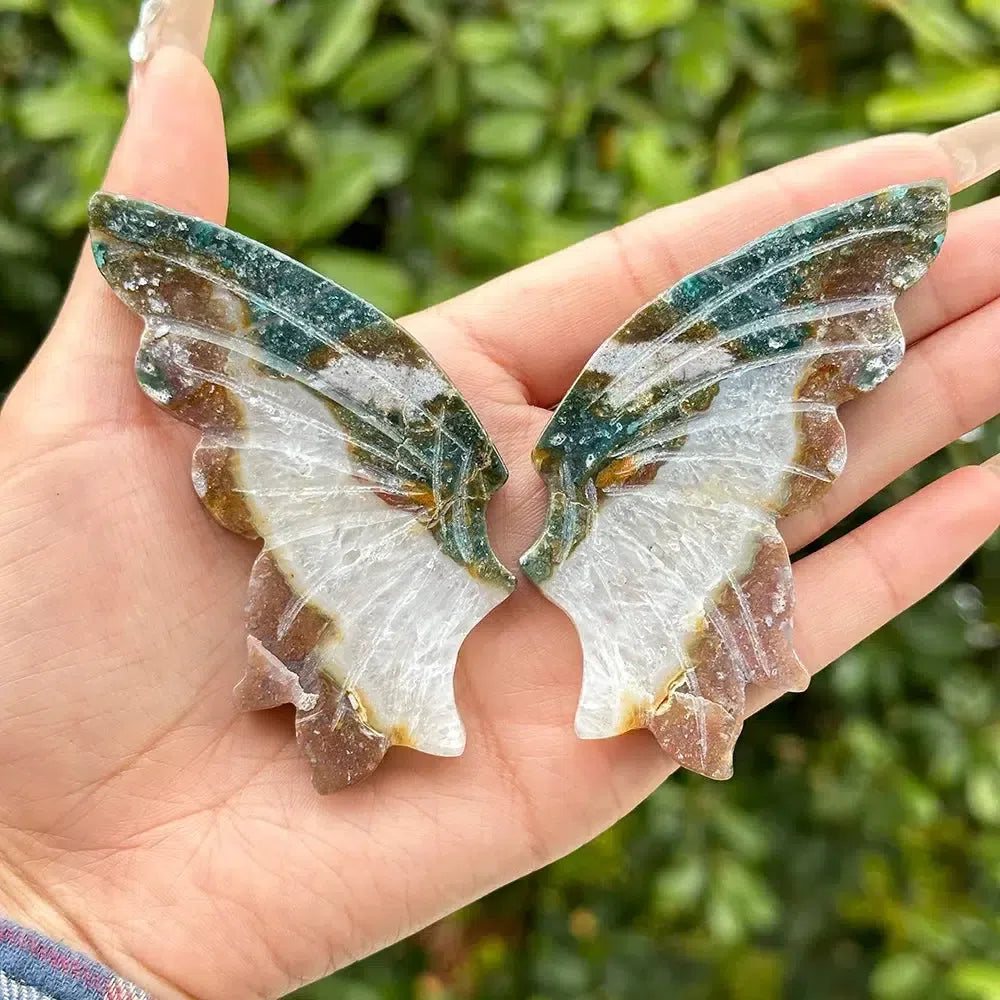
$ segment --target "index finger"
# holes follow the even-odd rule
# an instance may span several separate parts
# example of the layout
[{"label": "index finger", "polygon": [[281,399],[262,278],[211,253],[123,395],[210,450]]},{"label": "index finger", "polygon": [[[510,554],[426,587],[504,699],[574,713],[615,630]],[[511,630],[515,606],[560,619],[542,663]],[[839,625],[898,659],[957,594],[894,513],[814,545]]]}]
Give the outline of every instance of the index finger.
[{"label": "index finger", "polygon": [[[778,225],[831,204],[889,185],[943,176],[954,191],[996,166],[997,150],[988,144],[1000,126],[1000,115],[992,115],[941,134],[948,142],[920,134],[891,135],[829,150],[768,170],[691,200],[656,211],[517,270],[412,318],[411,326],[427,343],[443,335],[440,322],[459,330],[520,380],[528,401],[549,408],[561,398],[595,349],[631,314],[676,281]],[[970,300],[985,293],[982,285],[996,282],[995,274],[970,262],[971,273],[963,274],[963,295]],[[962,139],[963,129],[980,155],[973,156]],[[913,294],[933,299],[935,291],[917,287]],[[962,300],[950,308],[963,309]]]}]

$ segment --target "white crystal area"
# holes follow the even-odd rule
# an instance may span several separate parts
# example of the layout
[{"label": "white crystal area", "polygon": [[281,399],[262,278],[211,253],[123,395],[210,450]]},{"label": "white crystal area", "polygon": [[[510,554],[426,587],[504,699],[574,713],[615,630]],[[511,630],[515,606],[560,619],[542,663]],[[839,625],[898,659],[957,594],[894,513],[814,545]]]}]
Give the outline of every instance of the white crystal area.
[{"label": "white crystal area", "polygon": [[[711,592],[748,572],[762,539],[775,537],[772,519],[757,507],[761,498],[778,497],[798,446],[796,420],[803,404],[789,405],[807,362],[794,358],[769,368],[766,379],[753,369],[727,378],[706,414],[692,419],[688,438],[680,450],[652,449],[663,463],[653,482],[639,489],[622,490],[605,498],[590,533],[555,574],[542,584],[545,593],[572,617],[580,635],[584,654],[583,684],[575,722],[577,735],[586,739],[610,737],[630,727],[629,720],[656,708],[669,681],[689,668],[686,645],[703,616],[711,610]],[[756,624],[761,631],[776,626],[766,620]],[[824,478],[826,470],[810,470],[808,474]]]},{"label": "white crystal area", "polygon": [[323,642],[312,654],[318,667],[358,701],[372,727],[386,734],[406,734],[402,741],[424,752],[445,756],[461,754],[466,740],[454,699],[453,675],[460,646],[471,629],[507,595],[500,588],[485,586],[442,552],[431,532],[408,511],[386,503],[376,494],[376,486],[356,479],[343,433],[322,401],[295,382],[258,376],[244,368],[238,379],[246,429],[239,444],[238,481],[269,551],[298,597],[285,608],[278,631],[290,629],[298,613],[309,604],[338,626],[335,639]]},{"label": "white crystal area", "polygon": [[[630,436],[611,460],[630,460],[636,469],[656,468],[654,481],[640,486],[608,487],[599,501],[588,534],[540,586],[575,621],[584,651],[584,675],[575,728],[582,738],[605,738],[642,724],[682,679],[690,693],[698,693],[697,665],[690,662],[693,641],[709,623],[746,683],[771,679],[779,668],[770,650],[786,647],[787,634],[768,636],[769,630],[788,628],[784,611],[793,601],[791,573],[778,579],[774,614],[756,614],[742,585],[764,544],[783,546],[774,521],[798,485],[830,484],[843,469],[847,454],[835,406],[807,388],[816,364],[842,372],[861,389],[898,363],[904,346],[890,295],[882,293],[783,307],[704,337],[684,335],[734,296],[753,290],[751,280],[688,315],[653,341],[611,337],[590,361],[587,370],[611,376],[588,403],[610,409],[612,422],[645,398],[652,400],[631,425]],[[732,633],[715,601],[727,592],[735,596],[742,630],[756,646],[749,654]],[[823,441],[819,450],[802,449],[806,424]],[[750,339],[767,347],[755,353],[741,350]]]}]

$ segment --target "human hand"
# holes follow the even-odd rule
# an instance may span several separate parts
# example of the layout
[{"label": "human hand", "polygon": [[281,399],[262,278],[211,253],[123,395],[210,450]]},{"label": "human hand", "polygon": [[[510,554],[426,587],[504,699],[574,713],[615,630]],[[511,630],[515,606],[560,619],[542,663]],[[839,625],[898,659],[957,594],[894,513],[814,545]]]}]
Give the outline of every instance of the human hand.
[{"label": "human hand", "polygon": [[[579,742],[571,727],[579,686],[579,645],[570,622],[527,582],[467,639],[455,684],[469,739],[465,756],[449,761],[395,749],[371,779],[323,800],[315,795],[285,712],[240,716],[230,698],[245,659],[242,608],[255,547],[215,526],[189,487],[190,451],[198,434],[156,410],[135,385],[131,361],[141,325],[113,296],[86,255],[50,337],[0,413],[0,645],[0,911],[77,945],[162,997],[274,996],[374,950],[586,841],[635,805],[674,768],[646,732],[602,742]],[[512,473],[493,505],[491,537],[508,566],[534,540],[545,510],[544,490],[530,463],[530,450],[554,406],[592,352],[633,310],[680,277],[791,217],[888,184],[956,174],[942,146],[923,136],[896,136],[824,153],[663,210],[404,321],[450,375],[484,422]],[[910,350],[898,373],[876,392],[843,408],[850,455],[846,472],[819,507],[782,525],[791,550],[799,549],[912,464],[996,413],[999,396],[1000,203],[988,203],[955,214],[939,261],[900,304]],[[958,470],[855,532],[796,563],[796,645],[806,666],[816,671],[936,585],[997,527],[1000,481],[988,469]],[[190,54],[166,47],[145,71],[105,187],[222,222],[226,201],[225,145],[217,95],[205,70]]]}]

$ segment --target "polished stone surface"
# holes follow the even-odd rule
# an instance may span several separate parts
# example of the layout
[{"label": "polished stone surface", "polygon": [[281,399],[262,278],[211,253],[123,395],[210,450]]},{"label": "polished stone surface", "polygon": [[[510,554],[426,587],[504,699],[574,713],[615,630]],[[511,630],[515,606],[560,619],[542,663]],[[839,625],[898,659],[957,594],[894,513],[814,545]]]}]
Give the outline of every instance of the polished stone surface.
[{"label": "polished stone surface", "polygon": [[714,778],[729,777],[749,683],[801,691],[809,680],[792,647],[793,574],[775,520],[818,500],[844,468],[847,449],[836,406],[882,382],[901,362],[905,345],[894,310],[895,298],[924,274],[942,243],[950,200],[943,180],[891,188],[823,210],[780,228],[683,280],[638,312],[598,350],[556,411],[533,454],[550,494],[544,533],[522,559],[524,570],[573,618],[584,649],[584,680],[575,726],[581,738],[601,738],[646,725],[679,764]]},{"label": "polished stone surface", "polygon": [[246,710],[292,702],[298,710],[297,732],[320,791],[331,791],[370,774],[393,743],[444,756],[461,754],[466,740],[452,692],[457,652],[468,631],[513,590],[514,579],[495,557],[486,534],[486,509],[507,471],[474,414],[429,355],[398,325],[360,298],[277,252],[221,227],[146,203],[99,193],[90,204],[94,260],[117,294],[146,321],[135,367],[141,387],[161,408],[204,431],[194,455],[192,481],[205,506],[225,528],[265,542],[250,579],[247,618],[249,668],[235,695]]}]

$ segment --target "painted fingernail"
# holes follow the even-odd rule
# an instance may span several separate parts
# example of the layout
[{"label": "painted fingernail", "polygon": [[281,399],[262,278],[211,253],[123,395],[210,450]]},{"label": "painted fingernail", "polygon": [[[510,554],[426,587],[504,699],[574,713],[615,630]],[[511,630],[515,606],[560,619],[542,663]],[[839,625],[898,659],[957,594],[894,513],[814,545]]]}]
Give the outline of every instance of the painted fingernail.
[{"label": "painted fingernail", "polygon": [[145,69],[158,51],[166,46],[177,46],[190,52],[201,60],[204,56],[215,0],[143,0],[138,24],[129,44],[129,52],[133,65],[133,74],[129,94],[130,105],[133,101]]},{"label": "painted fingernail", "polygon": [[982,463],[982,466],[1000,477],[1000,453],[988,459]]},{"label": "painted fingernail", "polygon": [[951,191],[957,193],[1000,170],[1000,111],[991,113],[936,133],[931,136],[945,151],[951,159],[954,169]]}]

